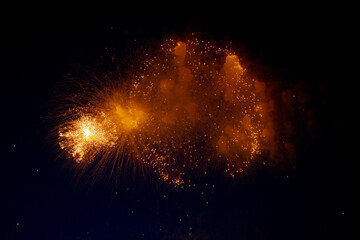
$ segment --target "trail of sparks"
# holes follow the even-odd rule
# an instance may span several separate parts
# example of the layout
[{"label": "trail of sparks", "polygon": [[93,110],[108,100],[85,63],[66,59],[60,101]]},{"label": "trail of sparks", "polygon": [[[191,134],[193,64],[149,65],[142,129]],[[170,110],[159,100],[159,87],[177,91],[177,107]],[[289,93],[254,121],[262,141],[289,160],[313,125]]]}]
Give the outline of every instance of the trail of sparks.
[{"label": "trail of sparks", "polygon": [[223,161],[226,166],[225,172],[234,177],[242,172],[255,159],[262,154],[266,144],[274,135],[272,127],[268,104],[262,97],[264,90],[264,83],[253,79],[247,73],[238,56],[227,48],[223,49],[197,39],[180,42],[170,39],[161,44],[161,52],[144,62],[127,86],[117,84],[96,91],[94,98],[89,100],[85,107],[74,104],[75,111],[66,112],[67,120],[59,126],[58,144],[75,162],[91,165],[94,160],[106,162],[110,167],[121,166],[124,160],[133,162],[137,165],[149,166],[158,176],[160,180],[176,186],[183,186],[186,172],[205,168],[210,164],[218,164]]}]

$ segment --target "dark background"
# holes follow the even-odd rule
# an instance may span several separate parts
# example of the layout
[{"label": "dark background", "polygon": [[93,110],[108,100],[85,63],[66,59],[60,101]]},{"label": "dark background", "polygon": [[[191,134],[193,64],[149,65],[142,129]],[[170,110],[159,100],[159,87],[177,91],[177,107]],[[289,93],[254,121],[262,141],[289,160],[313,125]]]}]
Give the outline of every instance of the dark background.
[{"label": "dark background", "polygon": [[[54,7],[45,11],[35,6],[19,10],[17,6],[2,10],[10,14],[1,16],[0,76],[1,82],[1,131],[0,174],[1,178],[0,239],[351,239],[353,226],[351,221],[352,211],[353,177],[348,170],[351,162],[349,139],[345,130],[349,90],[352,86],[348,77],[349,31],[351,22],[346,10],[333,6],[283,6],[261,9],[224,5],[221,9],[214,6],[211,10],[200,7],[194,9],[185,4],[165,10],[155,6],[134,11],[124,6],[105,9],[70,11]],[[156,41],[173,34],[182,34],[186,32],[197,32],[216,40],[224,40],[240,44],[246,49],[248,57],[272,72],[271,78],[278,77],[281,84],[290,88],[301,85],[309,100],[306,107],[315,111],[316,127],[305,133],[298,129],[296,168],[274,174],[261,172],[251,181],[229,181],[219,175],[200,180],[197,186],[179,190],[163,187],[154,187],[150,180],[133,184],[129,181],[115,188],[105,181],[93,186],[75,186],[70,172],[62,169],[54,160],[56,156],[46,138],[48,129],[44,120],[48,113],[52,90],[77,66],[91,65],[95,62],[100,66],[109,66],[101,62],[100,55],[108,60],[115,52],[119,58],[128,54],[127,48],[135,38],[140,42],[149,39]],[[117,48],[110,52],[104,48]]]}]

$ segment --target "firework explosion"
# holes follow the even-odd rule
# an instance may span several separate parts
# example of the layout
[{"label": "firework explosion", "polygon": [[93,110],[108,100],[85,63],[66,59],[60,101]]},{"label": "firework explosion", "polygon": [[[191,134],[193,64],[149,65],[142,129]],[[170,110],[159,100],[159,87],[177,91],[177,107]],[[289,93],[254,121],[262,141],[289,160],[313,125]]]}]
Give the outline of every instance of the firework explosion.
[{"label": "firework explosion", "polygon": [[170,39],[162,43],[160,53],[144,61],[133,76],[124,82],[114,79],[111,84],[90,90],[89,97],[85,98],[78,94],[74,98],[70,109],[63,112],[64,120],[57,128],[57,140],[61,148],[74,163],[85,168],[92,168],[96,175],[105,169],[123,168],[126,163],[151,169],[161,181],[177,186],[183,186],[185,175],[190,171],[205,171],[209,165],[223,165],[226,173],[233,177],[239,175],[253,162],[265,155],[275,135],[271,115],[272,103],[265,97],[266,84],[249,76],[239,57],[228,48],[219,48],[210,43],[196,39],[180,42]]}]

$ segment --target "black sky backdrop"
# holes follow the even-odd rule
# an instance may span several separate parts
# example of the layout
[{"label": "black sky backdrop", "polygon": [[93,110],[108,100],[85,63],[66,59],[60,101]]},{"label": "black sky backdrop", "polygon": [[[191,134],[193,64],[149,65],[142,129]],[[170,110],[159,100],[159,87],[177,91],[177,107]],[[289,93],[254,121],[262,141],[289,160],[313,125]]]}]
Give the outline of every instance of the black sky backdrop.
[{"label": "black sky backdrop", "polygon": [[[11,10],[11,15],[1,17],[0,75],[1,83],[1,173],[0,239],[351,239],[353,228],[351,220],[352,212],[353,177],[348,169],[352,159],[349,152],[348,137],[345,129],[348,101],[347,67],[348,21],[340,16],[342,9],[321,7],[315,8],[297,6],[274,10],[252,8],[250,13],[246,7],[234,9],[230,6],[209,11],[202,8],[190,9],[186,6],[179,9],[130,11],[124,8],[101,11],[73,11]],[[185,33],[196,32],[218,41],[231,41],[244,47],[248,58],[267,69],[271,69],[272,79],[277,78],[284,86],[299,86],[299,81],[310,100],[307,107],[314,110],[317,124],[311,132],[296,132],[298,139],[296,168],[273,174],[266,171],[257,173],[254,179],[246,181],[229,181],[220,176],[201,180],[199,186],[185,190],[157,187],[149,180],[135,184],[125,183],[115,187],[105,181],[91,187],[85,185],[75,186],[70,172],[65,170],[53,159],[57,157],[46,138],[48,129],[46,122],[52,92],[76,66],[87,66],[95,63],[105,68],[110,67],[106,61],[102,62],[100,56],[110,59],[105,47],[118,49],[113,51],[120,58],[127,55],[134,39],[159,41],[165,37]]]}]

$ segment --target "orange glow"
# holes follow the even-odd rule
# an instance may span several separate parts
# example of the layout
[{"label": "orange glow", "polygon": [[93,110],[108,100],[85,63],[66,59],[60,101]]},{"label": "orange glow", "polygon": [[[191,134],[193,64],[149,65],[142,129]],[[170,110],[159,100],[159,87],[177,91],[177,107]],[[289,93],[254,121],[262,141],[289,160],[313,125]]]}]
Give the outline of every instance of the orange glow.
[{"label": "orange glow", "polygon": [[84,116],[70,123],[68,127],[62,128],[61,127],[59,135],[60,137],[60,145],[62,149],[67,148],[70,152],[73,157],[79,162],[83,160],[85,156],[91,155],[93,156],[102,151],[103,148],[110,147],[114,145],[117,138],[115,135],[115,130],[112,124],[106,120],[99,121],[98,119],[88,116]]},{"label": "orange glow", "polygon": [[[96,159],[100,163],[93,168],[96,173],[105,166],[116,168],[131,165],[142,169],[147,167],[155,173],[161,181],[177,186],[184,184],[184,177],[188,171],[207,168],[209,164],[223,162],[227,169],[223,171],[233,177],[244,172],[253,161],[264,154],[275,137],[275,128],[272,119],[274,103],[267,95],[267,87],[265,83],[254,79],[241,64],[243,60],[226,48],[220,48],[210,43],[196,39],[181,41],[168,39],[161,46],[162,52],[149,58],[143,62],[125,84],[119,85],[116,79],[102,89],[94,89],[94,94],[82,101],[82,104],[75,103],[71,111],[63,113],[67,118],[59,128],[58,142],[61,148],[78,162],[90,162]],[[286,148],[290,156],[295,150],[288,144]]]},{"label": "orange glow", "polygon": [[229,151],[228,139],[227,136],[223,136],[225,135],[221,136],[220,137],[217,143],[218,144],[219,152],[222,153],[228,153]]},{"label": "orange glow", "polygon": [[124,107],[116,106],[115,114],[118,121],[121,125],[123,130],[129,131],[138,128],[139,124],[144,121],[146,120],[146,113],[143,111],[137,108],[132,108],[126,109],[122,108]]},{"label": "orange glow", "polygon": [[238,56],[234,55],[228,55],[227,54],[226,59],[224,66],[225,71],[229,72],[231,74],[235,75],[239,75],[243,74],[245,70],[244,69],[240,64]]}]

